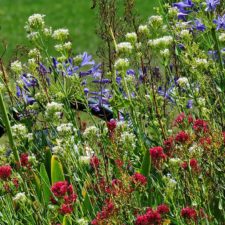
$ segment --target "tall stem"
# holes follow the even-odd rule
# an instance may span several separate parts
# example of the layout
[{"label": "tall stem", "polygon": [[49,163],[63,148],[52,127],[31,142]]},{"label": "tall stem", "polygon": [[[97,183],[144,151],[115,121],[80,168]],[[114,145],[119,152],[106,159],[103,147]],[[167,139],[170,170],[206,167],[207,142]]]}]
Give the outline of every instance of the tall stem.
[{"label": "tall stem", "polygon": [[14,157],[16,161],[16,162],[20,163],[20,160],[18,152],[13,139],[12,131],[9,119],[7,113],[3,98],[1,88],[0,91],[0,111],[2,115],[3,119],[3,122],[6,128],[9,141],[9,143],[13,151]]}]

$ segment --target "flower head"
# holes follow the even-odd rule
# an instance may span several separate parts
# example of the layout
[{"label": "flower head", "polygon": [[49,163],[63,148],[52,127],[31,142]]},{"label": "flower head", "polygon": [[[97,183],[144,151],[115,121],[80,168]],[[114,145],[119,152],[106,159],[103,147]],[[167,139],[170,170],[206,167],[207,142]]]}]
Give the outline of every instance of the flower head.
[{"label": "flower head", "polygon": [[206,11],[207,11],[211,12],[215,10],[218,4],[219,5],[220,4],[220,0],[206,0],[207,8],[206,6]]},{"label": "flower head", "polygon": [[181,215],[183,218],[195,220],[197,218],[197,214],[196,210],[190,207],[185,207],[187,208],[183,208],[181,211]]},{"label": "flower head", "polygon": [[7,165],[3,166],[5,165],[1,166],[0,167],[0,179],[5,180],[9,178],[11,176],[12,170],[11,166]]}]

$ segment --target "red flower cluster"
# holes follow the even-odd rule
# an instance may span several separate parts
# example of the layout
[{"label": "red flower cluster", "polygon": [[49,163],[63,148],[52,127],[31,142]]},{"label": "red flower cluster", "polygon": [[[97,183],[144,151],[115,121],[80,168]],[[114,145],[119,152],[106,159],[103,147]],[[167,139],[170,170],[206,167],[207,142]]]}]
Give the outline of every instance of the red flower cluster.
[{"label": "red flower cluster", "polygon": [[29,159],[29,155],[26,153],[22,153],[20,156],[20,160],[21,166],[26,167],[30,167]]},{"label": "red flower cluster", "polygon": [[188,135],[185,131],[181,131],[176,135],[175,140],[176,142],[180,143],[184,143],[188,141],[189,139],[189,133]]},{"label": "red flower cluster", "polygon": [[149,150],[151,158],[154,160],[152,161],[158,161],[162,159],[165,159],[166,158],[166,154],[164,152],[162,147],[160,146],[156,146],[158,147],[154,147]]},{"label": "red flower cluster", "polygon": [[[59,181],[52,185],[51,190],[54,196],[60,199],[63,199],[63,203],[60,208],[60,213],[63,214],[63,215],[72,213],[73,209],[73,205],[75,202],[77,198],[77,196],[74,192],[73,187],[72,185],[69,185],[67,181]],[[57,202],[52,196],[51,200],[53,204],[57,204]]]},{"label": "red flower cluster", "polygon": [[183,112],[179,114],[174,121],[175,125],[179,125],[183,123],[186,116],[184,112]]},{"label": "red flower cluster", "polygon": [[139,173],[135,173],[132,177],[133,182],[136,184],[140,184],[145,186],[147,183],[147,178],[143,175]]},{"label": "red flower cluster", "polygon": [[208,126],[207,122],[201,119],[198,119],[194,121],[193,127],[194,131],[198,133],[199,132],[204,132],[204,133],[208,132]]},{"label": "red flower cluster", "polygon": [[0,179],[4,180],[8,179],[11,175],[12,174],[12,170],[11,166],[7,165],[3,166],[5,165],[1,166],[0,167]]},{"label": "red flower cluster", "polygon": [[171,151],[173,147],[174,142],[174,138],[172,137],[167,138],[169,139],[164,140],[164,141],[163,145],[165,150],[167,151]]},{"label": "red flower cluster", "polygon": [[162,218],[163,214],[167,214],[170,211],[168,206],[164,204],[157,206],[157,210],[152,210],[154,209],[150,208],[147,209],[145,214],[137,216],[135,223],[135,225],[160,225],[162,222]]},{"label": "red flower cluster", "polygon": [[[190,167],[195,171],[199,171],[199,167],[198,162],[196,159],[192,158],[189,163]],[[181,166],[183,169],[187,169],[188,168],[188,164],[186,161],[182,163]]]},{"label": "red flower cluster", "polygon": [[101,212],[98,212],[96,218],[90,223],[93,225],[98,225],[105,224],[104,221],[105,220],[109,218],[113,213],[115,209],[114,203],[109,200],[107,200],[105,205],[103,207]]},{"label": "red flower cluster", "polygon": [[181,216],[186,219],[190,219],[195,220],[197,219],[197,214],[196,210],[190,207],[185,207],[187,208],[183,208],[181,211]]},{"label": "red flower cluster", "polygon": [[108,122],[107,121],[107,126],[110,133],[113,133],[115,131],[117,124],[116,120],[112,119]]},{"label": "red flower cluster", "polygon": [[100,163],[100,162],[97,156],[92,156],[92,158],[90,160],[90,164],[92,168],[97,169],[99,167]]}]

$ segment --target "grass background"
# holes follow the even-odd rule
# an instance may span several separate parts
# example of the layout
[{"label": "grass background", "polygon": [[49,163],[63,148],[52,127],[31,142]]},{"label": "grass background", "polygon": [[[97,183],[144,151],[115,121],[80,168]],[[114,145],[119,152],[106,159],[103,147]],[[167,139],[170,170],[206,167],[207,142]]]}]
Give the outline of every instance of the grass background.
[{"label": "grass background", "polygon": [[[6,41],[8,46],[5,57],[7,61],[14,56],[17,45],[27,45],[26,34],[24,28],[25,23],[28,17],[34,13],[46,14],[45,20],[47,24],[53,27],[53,29],[65,27],[64,28],[69,28],[73,44],[76,54],[85,51],[95,55],[99,41],[95,31],[97,22],[96,11],[90,9],[92,5],[92,0],[0,0],[0,41]],[[145,21],[153,11],[153,7],[157,4],[158,0],[136,0],[137,11],[143,21]],[[1,43],[0,52],[1,56],[3,49]],[[119,0],[122,4],[123,0]]]}]

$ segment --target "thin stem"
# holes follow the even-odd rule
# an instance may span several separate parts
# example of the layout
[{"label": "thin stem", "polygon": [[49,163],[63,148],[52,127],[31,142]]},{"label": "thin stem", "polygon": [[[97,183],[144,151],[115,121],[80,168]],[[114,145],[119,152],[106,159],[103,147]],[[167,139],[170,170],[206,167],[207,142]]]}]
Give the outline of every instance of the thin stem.
[{"label": "thin stem", "polygon": [[13,139],[12,131],[9,119],[7,113],[3,98],[1,90],[0,91],[0,111],[2,115],[3,119],[3,121],[5,124],[5,126],[6,128],[9,141],[9,143],[13,151],[14,157],[17,163],[18,162],[20,165],[20,160],[18,152]]}]

